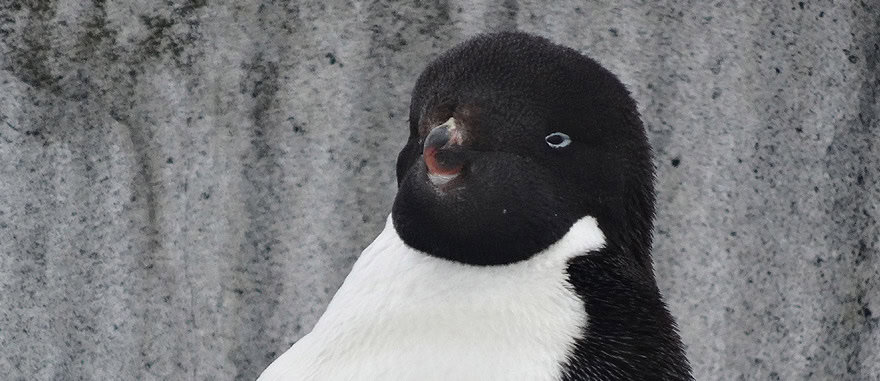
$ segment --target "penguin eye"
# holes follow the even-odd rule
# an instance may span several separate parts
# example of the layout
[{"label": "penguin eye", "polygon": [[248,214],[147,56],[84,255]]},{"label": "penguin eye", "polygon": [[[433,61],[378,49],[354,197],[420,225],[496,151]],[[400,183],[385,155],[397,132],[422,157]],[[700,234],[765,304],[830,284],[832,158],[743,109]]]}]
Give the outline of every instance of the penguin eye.
[{"label": "penguin eye", "polygon": [[559,132],[555,132],[550,134],[545,137],[545,142],[551,147],[556,149],[561,148],[568,146],[571,142],[571,138],[567,135],[563,133]]}]

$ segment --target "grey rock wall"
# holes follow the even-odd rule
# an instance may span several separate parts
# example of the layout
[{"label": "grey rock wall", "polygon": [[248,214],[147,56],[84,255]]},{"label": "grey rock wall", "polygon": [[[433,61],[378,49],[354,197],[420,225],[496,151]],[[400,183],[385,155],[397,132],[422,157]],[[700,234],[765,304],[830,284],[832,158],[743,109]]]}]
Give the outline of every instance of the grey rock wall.
[{"label": "grey rock wall", "polygon": [[426,61],[478,31],[517,29],[540,34],[590,55],[622,77],[638,102],[657,156],[659,204],[654,255],[657,277],[679,325],[698,379],[880,379],[880,226],[880,45],[880,4],[877,0],[780,2],[694,1],[543,2],[539,1],[300,2],[192,1],[56,1],[1,2],[0,17],[0,372],[8,379],[251,379],[314,324],[359,253],[380,230],[395,193],[393,161],[405,138],[409,89]]}]

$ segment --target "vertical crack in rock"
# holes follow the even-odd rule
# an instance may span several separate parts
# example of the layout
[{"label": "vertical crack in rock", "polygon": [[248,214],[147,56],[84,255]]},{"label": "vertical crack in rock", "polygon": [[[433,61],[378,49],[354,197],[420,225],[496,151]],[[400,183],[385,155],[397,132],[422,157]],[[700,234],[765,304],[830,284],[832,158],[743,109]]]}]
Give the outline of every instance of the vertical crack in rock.
[{"label": "vertical crack in rock", "polygon": [[281,243],[277,237],[278,233],[274,225],[281,204],[280,191],[276,187],[283,183],[282,174],[278,160],[279,151],[274,146],[275,129],[284,125],[275,120],[276,94],[279,89],[279,71],[278,64],[265,58],[265,52],[259,49],[256,55],[244,68],[246,75],[241,91],[253,101],[251,117],[253,128],[250,135],[250,148],[247,157],[243,158],[243,176],[249,189],[246,193],[245,208],[249,222],[235,267],[235,291],[243,302],[236,313],[249,324],[240,328],[235,348],[229,353],[238,371],[235,379],[253,379],[262,369],[251,363],[255,354],[261,353],[265,343],[261,342],[268,328],[267,324],[278,307],[276,297],[266,297],[263,293],[277,296],[281,294],[280,283],[275,282],[279,277],[280,265],[274,260],[272,251],[280,249]]},{"label": "vertical crack in rock", "polygon": [[142,321],[137,323],[141,326],[136,336],[132,337],[132,348],[137,348],[142,366],[147,368],[141,370],[152,376],[162,378],[153,372],[152,365],[157,355],[151,351],[152,346],[151,337],[159,337],[151,330],[164,322],[162,317],[155,316],[155,303],[160,297],[159,290],[173,286],[167,282],[169,274],[165,274],[161,265],[162,260],[157,257],[162,249],[160,218],[161,209],[158,197],[160,183],[158,169],[151,159],[151,134],[143,124],[131,122],[126,115],[111,109],[111,117],[122,126],[130,141],[133,152],[134,170],[131,187],[133,195],[129,201],[135,209],[144,209],[147,220],[139,223],[144,240],[143,246],[133,249],[130,253],[137,255],[134,260],[136,272],[130,275],[133,279],[130,284],[138,286],[147,296],[134,291],[132,300],[126,303]]},{"label": "vertical crack in rock", "polygon": [[[192,257],[199,255],[197,248],[190,245],[192,238],[191,234],[185,234],[185,242],[181,248],[181,255],[183,263],[183,273],[184,279],[189,296],[189,316],[191,333],[187,342],[189,349],[191,372],[191,376],[193,380],[199,379],[198,375],[200,351],[199,343],[202,339],[199,334],[199,326],[196,313],[197,308],[196,297],[197,294],[196,287],[192,274],[192,267],[197,266],[200,262]],[[192,216],[189,201],[193,198],[189,195],[185,195],[184,210],[183,216],[184,220],[187,225],[195,225],[199,223],[191,220]],[[184,181],[183,191],[186,193],[188,189],[189,175]],[[187,118],[187,128],[190,128],[192,122],[191,118]]]},{"label": "vertical crack in rock", "polygon": [[880,31],[880,9],[873,9],[863,2],[859,14],[873,19],[863,24],[872,25],[874,33],[865,33],[864,38],[856,41],[865,57],[861,72],[866,76],[858,91],[859,106],[857,118],[849,124],[848,131],[835,137],[835,142],[847,157],[843,165],[857,165],[852,171],[852,176],[843,180],[850,184],[840,184],[842,189],[847,189],[852,199],[836,199],[834,211],[852,213],[840,225],[847,233],[847,242],[839,242],[842,250],[851,249],[852,256],[851,288],[844,303],[843,319],[852,319],[851,323],[844,322],[840,326],[851,331],[845,335],[845,340],[836,340],[842,351],[849,348],[850,353],[845,357],[847,375],[866,377],[872,374],[871,367],[865,365],[877,360],[876,349],[871,350],[872,335],[876,335],[878,318],[872,315],[871,310],[877,311],[880,306],[868,304],[878,299],[868,293],[875,295],[880,289],[880,282],[877,277],[880,269],[877,257],[880,252],[879,227],[880,211],[869,206],[880,203],[875,192],[878,182],[877,165],[880,159],[878,112],[880,105],[877,93],[880,89],[880,35],[875,31]]},{"label": "vertical crack in rock", "polygon": [[[870,207],[879,203],[875,192],[878,182],[877,166],[880,148],[877,144],[879,122],[877,93],[880,85],[880,36],[876,32],[859,35],[855,39],[865,57],[859,70],[865,77],[859,88],[858,96],[859,104],[857,116],[848,119],[835,126],[834,136],[827,150],[826,170],[831,176],[836,191],[829,213],[833,222],[830,242],[837,253],[840,270],[848,270],[832,275],[839,287],[835,295],[839,300],[841,309],[827,312],[824,324],[829,328],[822,341],[830,354],[839,353],[845,365],[845,375],[852,377],[864,377],[870,375],[872,367],[865,365],[876,360],[876,355],[869,349],[877,327],[878,318],[871,313],[880,307],[869,305],[878,289],[878,235],[880,231],[878,209]],[[867,13],[872,20],[858,24],[874,25],[873,31],[880,30],[880,10],[871,10],[863,3],[864,8],[856,10],[864,17]]]}]

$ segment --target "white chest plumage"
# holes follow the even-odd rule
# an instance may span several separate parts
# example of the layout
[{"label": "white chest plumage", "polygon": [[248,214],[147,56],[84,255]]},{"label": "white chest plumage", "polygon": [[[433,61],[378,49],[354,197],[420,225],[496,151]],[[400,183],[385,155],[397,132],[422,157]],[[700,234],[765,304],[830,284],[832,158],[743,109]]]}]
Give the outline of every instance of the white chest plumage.
[{"label": "white chest plumage", "polygon": [[272,363],[259,380],[560,380],[562,368],[587,322],[584,306],[568,281],[566,270],[569,258],[602,248],[605,239],[594,218],[585,217],[575,223],[562,239],[528,260],[504,266],[472,266],[433,257],[408,247],[398,236],[389,217],[384,230],[362,254],[313,330]]}]

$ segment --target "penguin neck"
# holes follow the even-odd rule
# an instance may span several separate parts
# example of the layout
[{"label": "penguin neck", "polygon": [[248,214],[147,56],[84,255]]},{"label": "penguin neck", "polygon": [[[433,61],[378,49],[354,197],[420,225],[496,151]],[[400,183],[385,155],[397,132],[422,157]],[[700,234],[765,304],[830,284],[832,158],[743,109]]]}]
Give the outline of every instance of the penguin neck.
[{"label": "penguin neck", "polygon": [[590,323],[577,341],[576,350],[566,368],[564,381],[582,380],[584,372],[597,379],[605,379],[613,375],[620,379],[657,379],[692,380],[691,371],[674,320],[668,310],[657,287],[650,267],[634,266],[632,253],[626,253],[618,246],[612,244],[591,255],[578,257],[570,261],[568,269],[570,280],[579,296],[583,300],[586,313],[590,316]]}]

